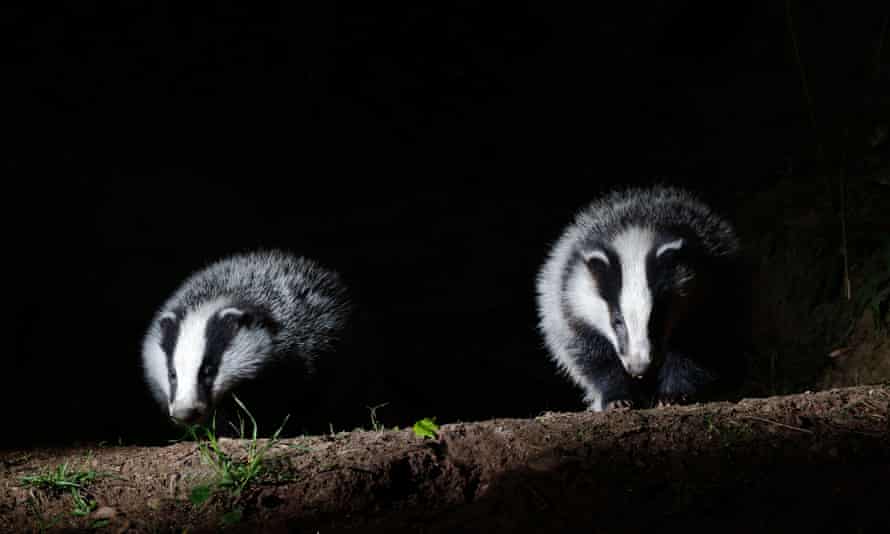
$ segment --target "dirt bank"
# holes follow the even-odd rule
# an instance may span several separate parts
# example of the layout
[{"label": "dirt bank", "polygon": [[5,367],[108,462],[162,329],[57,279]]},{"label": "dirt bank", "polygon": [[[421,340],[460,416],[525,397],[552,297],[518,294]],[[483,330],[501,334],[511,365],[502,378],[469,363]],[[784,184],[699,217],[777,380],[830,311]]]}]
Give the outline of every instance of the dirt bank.
[{"label": "dirt bank", "polygon": [[[665,528],[719,528],[724,531],[808,529],[812,531],[885,531],[890,524],[890,383],[772,398],[627,412],[546,414],[531,420],[511,419],[444,425],[435,439],[418,438],[412,431],[362,431],[281,441],[269,450],[266,474],[235,499],[220,494],[199,506],[189,502],[190,489],[208,480],[212,470],[201,462],[194,443],[180,443],[164,447],[91,447],[2,451],[0,470],[0,529],[4,532],[79,529],[107,532],[193,532],[225,530],[295,532],[379,531],[444,532],[454,531],[505,532],[560,531],[582,529],[609,532],[639,532]],[[97,504],[89,516],[72,516],[72,497],[25,486],[20,478],[54,468],[67,461],[72,469],[89,469],[101,474],[83,493]],[[237,458],[244,450],[244,441],[223,441],[224,448]]]}]

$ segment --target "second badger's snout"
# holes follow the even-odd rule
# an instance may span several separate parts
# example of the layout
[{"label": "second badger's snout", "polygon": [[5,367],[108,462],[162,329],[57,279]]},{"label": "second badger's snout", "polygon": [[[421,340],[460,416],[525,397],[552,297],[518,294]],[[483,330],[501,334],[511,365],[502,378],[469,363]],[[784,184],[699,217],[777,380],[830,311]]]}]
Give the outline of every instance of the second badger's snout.
[{"label": "second badger's snout", "polygon": [[651,365],[651,360],[648,352],[646,355],[638,354],[632,355],[626,359],[622,359],[622,363],[626,372],[632,377],[638,379],[642,379],[650,369]]}]

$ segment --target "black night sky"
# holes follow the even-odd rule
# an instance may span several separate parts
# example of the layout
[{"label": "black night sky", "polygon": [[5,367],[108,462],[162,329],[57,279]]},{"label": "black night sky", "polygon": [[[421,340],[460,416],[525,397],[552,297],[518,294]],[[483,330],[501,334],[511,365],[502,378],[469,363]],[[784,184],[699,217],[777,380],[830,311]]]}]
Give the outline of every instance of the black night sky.
[{"label": "black night sky", "polygon": [[[689,187],[733,219],[742,199],[774,184],[792,164],[802,174],[840,156],[818,152],[845,128],[888,116],[888,43],[876,56],[888,3],[735,2],[587,3],[585,8],[550,2],[476,3],[301,2],[69,3],[67,7],[2,7],[6,48],[4,129],[13,139],[2,152],[7,229],[14,344],[6,345],[1,394],[12,441],[150,440],[159,415],[140,379],[139,345],[152,314],[187,274],[227,254],[265,247],[279,247],[317,259],[345,276],[372,327],[359,357],[371,362],[368,399],[355,403],[355,421],[332,422],[339,431],[368,421],[365,405],[390,403],[379,413],[385,424],[404,426],[425,415],[448,422],[583,408],[578,391],[555,372],[535,329],[534,278],[550,246],[576,211],[603,191],[624,184],[667,183]],[[789,8],[814,107],[807,106],[785,9]]]}]

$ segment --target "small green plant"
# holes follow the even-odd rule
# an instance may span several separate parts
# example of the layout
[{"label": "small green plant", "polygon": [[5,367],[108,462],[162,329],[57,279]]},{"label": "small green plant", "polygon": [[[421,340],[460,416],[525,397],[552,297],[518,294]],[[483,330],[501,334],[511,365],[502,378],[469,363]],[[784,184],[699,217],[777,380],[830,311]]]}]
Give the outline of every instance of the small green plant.
[{"label": "small green plant", "polygon": [[440,426],[435,423],[435,417],[433,418],[424,418],[414,424],[413,429],[414,432],[417,437],[432,438],[437,438],[437,432]]},{"label": "small green plant", "polygon": [[707,426],[706,432],[708,436],[708,439],[720,439],[720,430],[715,423],[711,416],[705,415],[704,420]]},{"label": "small green plant", "polygon": [[46,471],[37,475],[24,476],[20,479],[23,484],[58,494],[66,492],[70,494],[72,499],[72,514],[78,516],[86,516],[97,507],[96,501],[90,497],[87,488],[101,474],[93,470],[74,470],[69,467],[69,462],[66,461],[55,469]]},{"label": "small green plant", "polygon": [[72,515],[83,517],[89,515],[98,506],[96,501],[86,496],[86,498],[82,492],[72,490],[71,494],[73,503]]},{"label": "small green plant", "polygon": [[212,482],[194,487],[190,494],[190,501],[196,505],[202,504],[217,492],[222,491],[233,497],[239,496],[248,486],[262,475],[264,468],[264,458],[269,449],[277,443],[279,436],[289,417],[286,417],[279,428],[263,446],[257,442],[258,427],[255,419],[247,408],[236,396],[232,397],[251,422],[252,430],[250,438],[245,438],[245,420],[239,416],[240,423],[237,429],[241,439],[248,439],[247,450],[243,458],[236,459],[222,450],[217,435],[214,417],[209,428],[197,425],[190,428],[191,435],[198,444],[199,454],[204,461],[215,469],[215,477]]},{"label": "small green plant", "polygon": [[384,403],[376,405],[372,407],[371,406],[367,407],[370,413],[371,425],[372,430],[379,433],[385,431],[385,426],[378,421],[376,413],[378,409],[382,408],[388,405],[388,402],[384,402]]}]

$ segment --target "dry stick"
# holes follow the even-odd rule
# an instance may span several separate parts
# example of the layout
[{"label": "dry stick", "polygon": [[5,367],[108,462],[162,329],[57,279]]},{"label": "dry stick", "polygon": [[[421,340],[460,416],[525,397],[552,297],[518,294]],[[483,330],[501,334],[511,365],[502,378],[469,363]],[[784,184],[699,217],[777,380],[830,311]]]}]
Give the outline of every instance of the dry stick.
[{"label": "dry stick", "polygon": [[192,448],[187,452],[178,457],[176,460],[177,463],[180,462],[186,458],[199,451],[198,446],[194,446],[196,447]]},{"label": "dry stick", "polygon": [[793,21],[790,0],[786,0],[786,16],[790,35],[797,64],[801,79],[802,87],[807,104],[807,108],[811,124],[816,138],[818,154],[824,162],[825,156],[824,150],[817,124],[813,101],[809,88],[805,72],[801,58]]},{"label": "dry stick", "polygon": [[840,215],[841,225],[842,252],[844,268],[844,290],[847,301],[850,301],[852,297],[851,292],[851,283],[849,273],[849,262],[847,242],[846,219],[846,211],[845,174],[844,170],[845,160],[845,155],[846,151],[844,150],[839,171],[839,185],[840,189],[841,211]]},{"label": "dry stick", "polygon": [[[810,120],[816,139],[818,154],[821,160],[825,162],[825,152],[815,114],[815,109],[801,58],[791,10],[790,0],[785,0],[786,14],[789,31],[805,97]],[[847,242],[845,200],[845,179],[842,166],[840,170],[841,212],[842,253],[844,264],[844,289],[847,300],[851,300],[851,287],[849,275],[849,265],[847,247]],[[877,54],[879,60],[883,39],[883,33],[887,23],[886,16]],[[827,193],[831,196],[831,188],[826,174],[825,181]],[[842,165],[845,154],[842,158]]]},{"label": "dry stick", "polygon": [[782,427],[801,432],[812,434],[813,432],[810,430],[802,428],[789,425],[775,421],[755,416],[742,416],[742,418],[755,420],[776,425]]},{"label": "dry stick", "polygon": [[[786,10],[786,18],[795,57],[801,80],[802,88],[807,105],[807,109],[817,146],[817,154],[821,162],[825,162],[825,153],[817,123],[813,101],[809,88],[804,67],[802,62],[793,20],[790,0],[786,0],[785,4]],[[830,199],[832,192],[830,182],[827,174],[824,174],[824,185],[826,193]]]}]

